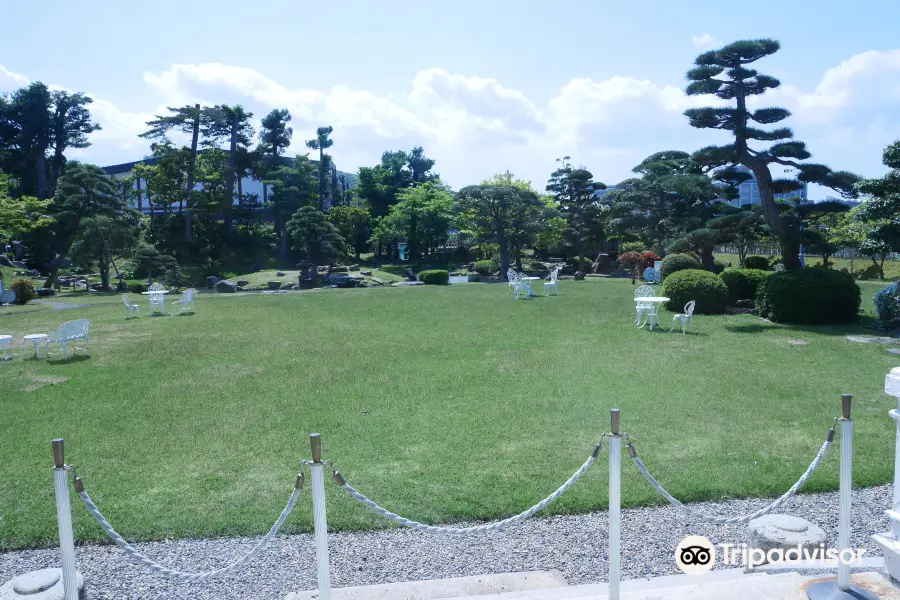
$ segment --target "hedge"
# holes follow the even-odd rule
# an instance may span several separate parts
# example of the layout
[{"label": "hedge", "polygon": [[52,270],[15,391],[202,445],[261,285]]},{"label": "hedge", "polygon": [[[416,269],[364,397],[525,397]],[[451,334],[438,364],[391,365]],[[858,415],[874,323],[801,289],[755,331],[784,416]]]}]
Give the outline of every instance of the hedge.
[{"label": "hedge", "polygon": [[418,277],[419,281],[423,282],[427,285],[445,285],[449,283],[449,272],[445,270],[426,270],[419,272]]},{"label": "hedge", "polygon": [[702,268],[700,262],[687,254],[670,254],[663,259],[660,270],[662,279],[666,279],[670,275],[676,272],[689,269],[698,270]]},{"label": "hedge", "polygon": [[763,280],[759,286],[757,294],[757,307],[759,315],[772,321],[802,324],[836,324],[850,322],[857,317],[861,301],[860,289],[849,274],[829,269],[798,269],[776,272]]},{"label": "hedge", "polygon": [[474,267],[474,271],[484,276],[489,276],[494,271],[492,262],[489,260],[483,260],[475,262]]},{"label": "hedge", "polygon": [[728,289],[720,277],[710,272],[699,269],[685,269],[672,274],[663,281],[663,295],[670,298],[666,305],[667,309],[674,312],[680,312],[688,302],[692,300],[696,302],[694,312],[700,314],[724,314],[728,301]]},{"label": "hedge", "polygon": [[769,261],[766,257],[760,256],[747,256],[744,260],[743,267],[747,269],[763,270],[767,270],[770,268]]},{"label": "hedge", "polygon": [[727,286],[729,294],[729,302],[733,304],[739,300],[756,298],[758,287],[763,280],[770,275],[770,272],[757,269],[742,268],[744,269],[728,269],[718,275]]}]

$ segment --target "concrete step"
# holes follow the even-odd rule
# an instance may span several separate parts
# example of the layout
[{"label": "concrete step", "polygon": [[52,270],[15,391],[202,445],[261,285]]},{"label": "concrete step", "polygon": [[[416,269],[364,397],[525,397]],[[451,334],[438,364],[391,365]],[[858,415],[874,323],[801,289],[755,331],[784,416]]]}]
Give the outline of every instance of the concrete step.
[{"label": "concrete step", "polygon": [[887,509],[885,513],[891,521],[891,524],[893,536],[896,539],[900,538],[900,512],[892,509]]},{"label": "concrete step", "polygon": [[[493,595],[520,591],[564,588],[568,584],[558,571],[535,571],[526,572],[484,575],[454,578],[393,583],[331,589],[332,600],[433,600],[454,597]],[[312,600],[318,597],[317,590],[287,594],[286,600]]]}]

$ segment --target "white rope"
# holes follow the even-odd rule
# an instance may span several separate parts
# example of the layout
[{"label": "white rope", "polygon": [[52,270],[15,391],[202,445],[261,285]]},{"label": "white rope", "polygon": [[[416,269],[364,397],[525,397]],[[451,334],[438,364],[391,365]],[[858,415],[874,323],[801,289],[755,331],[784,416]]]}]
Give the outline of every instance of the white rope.
[{"label": "white rope", "polygon": [[591,455],[579,469],[560,487],[549,496],[534,506],[519,514],[497,522],[464,528],[452,528],[428,525],[405,518],[387,510],[368,498],[346,483],[340,486],[352,497],[366,506],[376,513],[398,524],[424,532],[454,535],[464,535],[477,532],[496,530],[526,519],[547,506],[558,498],[574,485],[595,461],[595,456]]},{"label": "white rope", "polygon": [[831,445],[831,441],[826,440],[816,456],[806,471],[794,485],[784,494],[765,507],[749,515],[730,518],[711,516],[700,513],[686,506],[666,491],[649,472],[640,458],[636,454],[633,458],[634,463],[647,480],[668,502],[688,515],[710,522],[720,524],[731,524],[744,523],[766,514],[778,507],[797,493],[820,464]]},{"label": "white rope", "polygon": [[243,564],[267,547],[291,512],[299,494],[300,490],[295,487],[284,509],[278,519],[266,535],[246,554],[234,562],[224,567],[210,571],[192,573],[179,571],[163,566],[138,551],[120,536],[112,527],[92,501],[87,492],[80,492],[79,494],[86,508],[94,517],[102,528],[119,547],[133,559],[148,567],[153,572],[166,577],[190,582],[203,581],[223,574]]}]

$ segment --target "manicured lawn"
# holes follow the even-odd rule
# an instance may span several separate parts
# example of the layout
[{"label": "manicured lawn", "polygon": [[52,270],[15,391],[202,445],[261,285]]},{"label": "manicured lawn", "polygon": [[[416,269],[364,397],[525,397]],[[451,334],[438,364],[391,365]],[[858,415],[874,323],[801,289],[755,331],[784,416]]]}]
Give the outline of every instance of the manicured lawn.
[{"label": "manicured lawn", "polygon": [[[858,274],[870,267],[873,267],[873,262],[867,258],[863,257],[852,260],[839,258],[830,258],[829,263],[835,269],[841,269],[845,268],[849,271]],[[900,276],[900,261],[895,261],[887,260],[884,264],[885,279],[889,281],[897,280]],[[716,253],[716,258],[726,263],[731,263],[735,266],[739,266],[739,257],[735,254]],[[806,262],[809,267],[820,265],[822,261],[821,258],[813,257],[808,257]]]},{"label": "manicured lawn", "polygon": [[[72,318],[90,318],[93,357],[66,363],[15,360],[0,367],[0,549],[53,545],[56,535],[49,440],[65,437],[68,462],[76,464],[96,502],[128,540],[264,533],[289,496],[300,458],[309,458],[308,433],[322,432],[325,455],[362,491],[397,512],[430,522],[499,517],[517,512],[547,495],[579,466],[608,426],[608,408],[621,407],[623,428],[632,435],[647,465],[671,491],[684,500],[781,494],[807,467],[838,411],[841,392],[855,393],[856,486],[889,482],[893,472],[894,421],[887,416],[893,400],[882,393],[884,376],[898,361],[881,346],[848,342],[847,333],[868,333],[869,317],[850,327],[791,328],[769,324],[751,315],[697,317],[694,336],[634,329],[631,281],[591,279],[585,282],[561,281],[561,297],[511,300],[505,284],[317,291],[279,295],[200,295],[197,315],[127,319],[119,296],[92,295],[92,307],[0,317],[0,333],[24,334],[44,331]],[[603,458],[551,511],[570,513],[606,508],[607,469]],[[329,525],[337,529],[365,528],[384,524],[329,483]],[[627,462],[623,476],[625,505],[660,501]],[[80,505],[74,507],[76,537],[81,541],[106,539]],[[837,451],[808,484],[811,491],[837,487]],[[309,530],[312,513],[307,495],[287,523],[287,531]],[[871,297],[881,285],[863,285],[864,307],[871,313]]]}]

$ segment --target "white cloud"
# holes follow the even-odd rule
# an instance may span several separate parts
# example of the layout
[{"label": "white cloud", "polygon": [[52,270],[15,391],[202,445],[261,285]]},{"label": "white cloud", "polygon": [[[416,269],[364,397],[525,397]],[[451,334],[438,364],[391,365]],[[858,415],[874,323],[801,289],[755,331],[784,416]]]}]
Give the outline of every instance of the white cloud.
[{"label": "white cloud", "polygon": [[708,33],[705,32],[700,35],[692,34],[692,42],[695,47],[701,49],[705,49],[724,45],[723,40],[718,40]]},{"label": "white cloud", "polygon": [[[333,124],[335,144],[332,150],[339,167],[347,171],[377,163],[383,150],[408,149],[420,143],[437,162],[437,169],[452,186],[461,187],[507,169],[542,187],[558,156],[570,155],[577,164],[584,164],[608,184],[629,176],[631,167],[652,152],[665,149],[689,149],[726,141],[725,133],[691,129],[682,113],[686,108],[716,103],[710,97],[687,97],[677,85],[618,75],[601,81],[578,77],[561,86],[548,102],[538,104],[521,91],[504,86],[499,80],[451,73],[439,68],[424,69],[412,77],[409,88],[385,96],[339,84],[328,90],[290,88],[250,68],[216,63],[174,64],[164,71],[144,73],[143,80],[153,101],[134,112],[93,95],[92,113],[105,129],[91,137],[95,145],[83,152],[84,158],[107,164],[137,159],[147,153],[148,142],[137,137],[153,114],[160,114],[165,107],[195,103],[241,103],[259,119],[273,108],[289,108],[295,133],[291,152],[306,153],[304,143],[319,125]],[[868,159],[877,169],[883,138],[871,127],[889,105],[895,108],[900,92],[890,76],[900,69],[900,50],[859,54],[824,72],[819,84],[809,93],[788,85],[763,98],[765,104],[785,105],[796,113],[790,124],[796,127],[799,138],[807,140],[817,159],[843,169],[844,159],[852,165]],[[28,83],[27,78],[0,67],[0,92]],[[696,43],[718,43],[707,34],[694,37]],[[830,126],[841,135],[825,135],[823,126]]]}]

